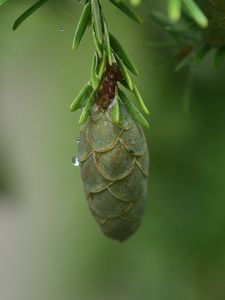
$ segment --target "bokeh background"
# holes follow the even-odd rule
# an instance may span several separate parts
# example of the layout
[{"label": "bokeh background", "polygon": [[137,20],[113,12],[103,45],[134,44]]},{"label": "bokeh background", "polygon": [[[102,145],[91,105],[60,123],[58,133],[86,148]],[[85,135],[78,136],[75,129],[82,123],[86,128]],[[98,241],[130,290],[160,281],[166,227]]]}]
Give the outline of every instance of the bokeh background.
[{"label": "bokeh background", "polygon": [[162,33],[150,20],[149,11],[159,5],[161,1],[144,1],[139,10],[145,21],[140,27],[120,13],[106,1],[102,1],[110,28],[126,48],[139,68],[141,75],[136,80],[151,111],[150,122],[152,127],[147,133],[151,154],[151,173],[149,184],[148,208],[141,229],[126,242],[121,244],[108,239],[102,234],[91,216],[86,203],[78,168],[72,167],[71,158],[78,152],[75,140],[78,135],[78,113],[70,114],[68,108],[77,93],[89,77],[91,59],[94,49],[90,31],[75,54],[70,49],[75,27],[83,5],[73,0],[64,1],[52,0],[44,6],[15,32],[12,31],[12,25],[17,16],[34,2],[30,0],[10,1],[0,8],[0,35],[1,39],[0,54],[0,300],[7,300],[71,300],[132,300],[141,299],[168,300],[172,299],[193,300],[225,300],[225,91],[225,66],[219,70],[213,69],[210,55],[200,67],[187,68],[179,72],[174,72],[174,52],[167,48],[160,49],[149,47],[153,40],[164,41]]}]

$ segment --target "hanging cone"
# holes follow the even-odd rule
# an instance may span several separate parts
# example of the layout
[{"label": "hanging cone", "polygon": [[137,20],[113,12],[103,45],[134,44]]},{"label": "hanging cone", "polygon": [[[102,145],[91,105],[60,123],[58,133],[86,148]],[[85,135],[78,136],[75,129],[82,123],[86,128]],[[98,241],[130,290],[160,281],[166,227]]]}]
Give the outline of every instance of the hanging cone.
[{"label": "hanging cone", "polygon": [[131,117],[124,105],[120,104],[121,119],[118,125],[113,124],[111,117],[111,107],[103,111],[94,107],[86,123],[81,126],[80,131],[79,156],[82,180],[90,209],[95,219],[100,226],[104,234],[113,239],[120,241],[126,240],[139,226],[145,210],[147,197],[149,161],[149,155],[146,140],[142,129]]}]

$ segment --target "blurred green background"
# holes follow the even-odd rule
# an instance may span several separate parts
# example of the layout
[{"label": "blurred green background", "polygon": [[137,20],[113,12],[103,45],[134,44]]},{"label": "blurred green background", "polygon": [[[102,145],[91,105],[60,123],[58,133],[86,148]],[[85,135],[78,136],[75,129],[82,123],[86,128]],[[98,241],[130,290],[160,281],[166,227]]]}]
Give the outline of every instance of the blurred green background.
[{"label": "blurred green background", "polygon": [[122,245],[103,236],[88,210],[78,169],[72,166],[71,159],[77,152],[75,140],[78,135],[78,121],[79,113],[71,114],[68,108],[74,97],[89,77],[91,60],[94,49],[90,31],[76,54],[72,53],[71,44],[75,27],[83,5],[71,0],[65,1],[52,0],[24,23],[16,32],[12,31],[13,20],[34,2],[31,0],[10,1],[0,8],[0,35],[1,39],[0,56],[0,300],[60,300],[64,299],[87,300],[132,300],[141,299],[168,300],[173,299],[210,300],[225,299],[225,112],[225,68],[213,70],[210,57],[198,68],[185,69],[178,73],[174,72],[174,57],[169,49],[151,49],[147,43],[155,39],[164,40],[162,34],[149,19],[149,13],[155,2],[145,1],[138,10],[146,22],[139,27],[106,2],[102,0],[110,28],[130,53],[142,73],[136,80],[151,111],[151,130],[147,132],[151,155],[151,174],[149,184],[149,204],[141,227],[137,233]]}]

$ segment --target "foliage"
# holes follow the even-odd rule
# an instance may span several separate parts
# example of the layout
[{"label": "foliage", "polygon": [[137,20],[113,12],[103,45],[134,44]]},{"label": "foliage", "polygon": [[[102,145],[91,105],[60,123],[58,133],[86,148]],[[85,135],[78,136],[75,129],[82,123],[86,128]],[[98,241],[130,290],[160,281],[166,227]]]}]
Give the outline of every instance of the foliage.
[{"label": "foliage", "polygon": [[225,41],[225,31],[222,25],[224,18],[220,16],[225,10],[225,6],[218,6],[212,1],[206,1],[196,0],[205,14],[208,18],[209,22],[207,27],[203,29],[196,25],[186,12],[180,22],[175,23],[164,15],[160,12],[156,11],[152,11],[150,14],[153,21],[159,25],[170,37],[174,42],[173,47],[178,49],[180,54],[178,55],[179,61],[175,70],[179,70],[183,67],[192,63],[196,64],[200,64],[202,61],[210,51],[215,51],[214,60],[214,67],[220,67],[224,61],[225,57],[224,51]]}]

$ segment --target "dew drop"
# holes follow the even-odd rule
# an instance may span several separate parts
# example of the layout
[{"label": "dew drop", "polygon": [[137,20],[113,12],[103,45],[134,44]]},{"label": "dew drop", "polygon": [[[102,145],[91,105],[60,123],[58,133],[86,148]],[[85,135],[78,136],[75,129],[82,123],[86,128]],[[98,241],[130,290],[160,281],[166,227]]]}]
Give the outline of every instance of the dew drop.
[{"label": "dew drop", "polygon": [[80,142],[80,137],[77,137],[75,140],[75,141],[78,145]]},{"label": "dew drop", "polygon": [[65,29],[64,26],[61,26],[60,29],[61,32],[64,32]]},{"label": "dew drop", "polygon": [[76,156],[72,158],[72,164],[76,167],[78,167],[80,165],[79,158]]}]

